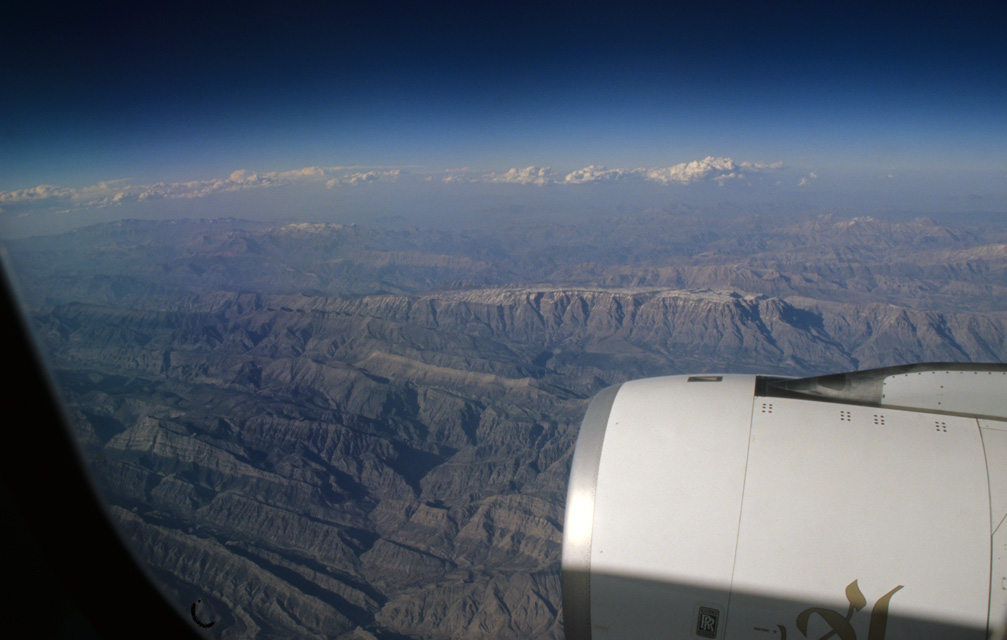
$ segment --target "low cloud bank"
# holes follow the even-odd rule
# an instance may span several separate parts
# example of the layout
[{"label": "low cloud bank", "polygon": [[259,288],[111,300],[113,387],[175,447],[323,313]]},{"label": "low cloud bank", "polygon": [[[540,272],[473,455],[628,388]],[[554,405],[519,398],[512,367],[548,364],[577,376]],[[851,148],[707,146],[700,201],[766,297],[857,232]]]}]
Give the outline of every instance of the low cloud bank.
[{"label": "low cloud bank", "polygon": [[783,168],[783,163],[735,162],[732,158],[708,156],[704,159],[681,163],[667,167],[645,168],[610,168],[600,165],[591,165],[563,175],[547,167],[530,166],[523,168],[512,168],[502,173],[475,174],[469,170],[448,170],[441,179],[444,183],[497,183],[530,184],[539,186],[552,185],[577,185],[635,180],[654,182],[667,185],[706,182],[724,182],[728,180],[744,178],[748,175],[777,170]]},{"label": "low cloud bank", "polygon": [[[199,198],[214,194],[295,184],[319,183],[331,188],[396,181],[405,174],[397,168],[345,167],[321,167],[313,166],[295,170],[261,173],[245,169],[234,170],[228,177],[182,182],[134,185],[125,180],[111,180],[80,188],[71,188],[45,184],[26,189],[0,192],[0,212],[4,211],[4,205],[20,208],[47,205],[73,209],[111,206],[149,200]],[[782,162],[768,163],[736,162],[729,157],[710,157],[659,168],[608,168],[598,165],[592,165],[564,174],[548,167],[530,166],[500,172],[480,173],[467,168],[450,170],[427,176],[427,180],[438,179],[446,183],[502,183],[539,186],[556,185],[577,185],[635,180],[654,182],[667,185],[728,181],[743,178],[748,174],[772,171],[782,168]]]},{"label": "low cloud bank", "polygon": [[103,181],[95,185],[79,188],[68,188],[49,185],[41,185],[28,189],[0,192],[0,203],[14,205],[18,204],[63,201],[69,206],[82,207],[106,206],[151,199],[177,199],[205,197],[212,194],[286,185],[297,183],[322,182],[328,187],[346,184],[352,185],[385,180],[396,180],[402,172],[398,169],[360,171],[358,167],[306,167],[301,169],[278,172],[258,173],[245,169],[234,170],[227,178],[168,183],[162,182],[144,185],[132,185],[124,180]]}]

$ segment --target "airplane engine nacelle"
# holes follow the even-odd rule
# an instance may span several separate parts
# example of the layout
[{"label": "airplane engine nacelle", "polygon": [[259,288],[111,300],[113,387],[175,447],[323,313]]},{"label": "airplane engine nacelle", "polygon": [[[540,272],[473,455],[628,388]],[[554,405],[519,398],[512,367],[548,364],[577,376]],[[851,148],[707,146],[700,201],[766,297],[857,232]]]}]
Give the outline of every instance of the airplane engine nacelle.
[{"label": "airplane engine nacelle", "polygon": [[563,606],[568,640],[645,638],[794,640],[802,638],[852,640],[973,638],[1003,633],[1007,605],[1007,365],[930,364],[793,380],[749,375],[677,376],[632,381],[598,393],[584,419],[572,463],[563,546]]}]

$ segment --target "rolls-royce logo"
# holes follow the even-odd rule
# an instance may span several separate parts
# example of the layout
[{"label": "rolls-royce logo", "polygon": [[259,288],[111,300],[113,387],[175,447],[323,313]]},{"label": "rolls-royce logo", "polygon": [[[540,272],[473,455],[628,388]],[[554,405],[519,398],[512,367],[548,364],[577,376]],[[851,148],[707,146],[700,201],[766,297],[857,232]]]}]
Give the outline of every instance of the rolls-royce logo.
[{"label": "rolls-royce logo", "polygon": [[702,638],[716,638],[717,634],[719,618],[719,610],[708,607],[699,607],[697,616],[696,635]]}]

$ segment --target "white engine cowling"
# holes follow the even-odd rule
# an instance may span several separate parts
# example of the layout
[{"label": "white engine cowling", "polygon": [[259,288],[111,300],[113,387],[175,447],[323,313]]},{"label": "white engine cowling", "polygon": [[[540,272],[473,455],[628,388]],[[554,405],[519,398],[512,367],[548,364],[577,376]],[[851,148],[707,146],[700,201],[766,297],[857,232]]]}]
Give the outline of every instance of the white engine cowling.
[{"label": "white engine cowling", "polygon": [[1003,631],[1007,605],[1007,365],[928,364],[794,380],[748,375],[675,376],[634,381],[600,392],[585,416],[572,464],[563,547],[564,620],[568,640],[615,638],[785,639],[834,637],[840,640],[985,638]]}]

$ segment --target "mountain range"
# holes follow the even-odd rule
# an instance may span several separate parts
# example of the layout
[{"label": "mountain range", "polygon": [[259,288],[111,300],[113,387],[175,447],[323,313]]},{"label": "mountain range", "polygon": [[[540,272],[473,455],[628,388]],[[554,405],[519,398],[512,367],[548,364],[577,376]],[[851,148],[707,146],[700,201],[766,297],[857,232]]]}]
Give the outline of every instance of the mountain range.
[{"label": "mountain range", "polygon": [[712,372],[754,372],[799,376],[926,361],[1007,361],[1007,226],[994,220],[982,226],[942,225],[928,219],[738,216],[673,207],[600,216],[587,221],[509,221],[457,229],[391,228],[315,223],[266,224],[237,220],[124,221],[5,243],[10,267],[109,512],[182,616],[200,599],[223,638],[561,638],[559,563],[567,473],[580,420],[592,396],[606,386],[641,376]]}]

